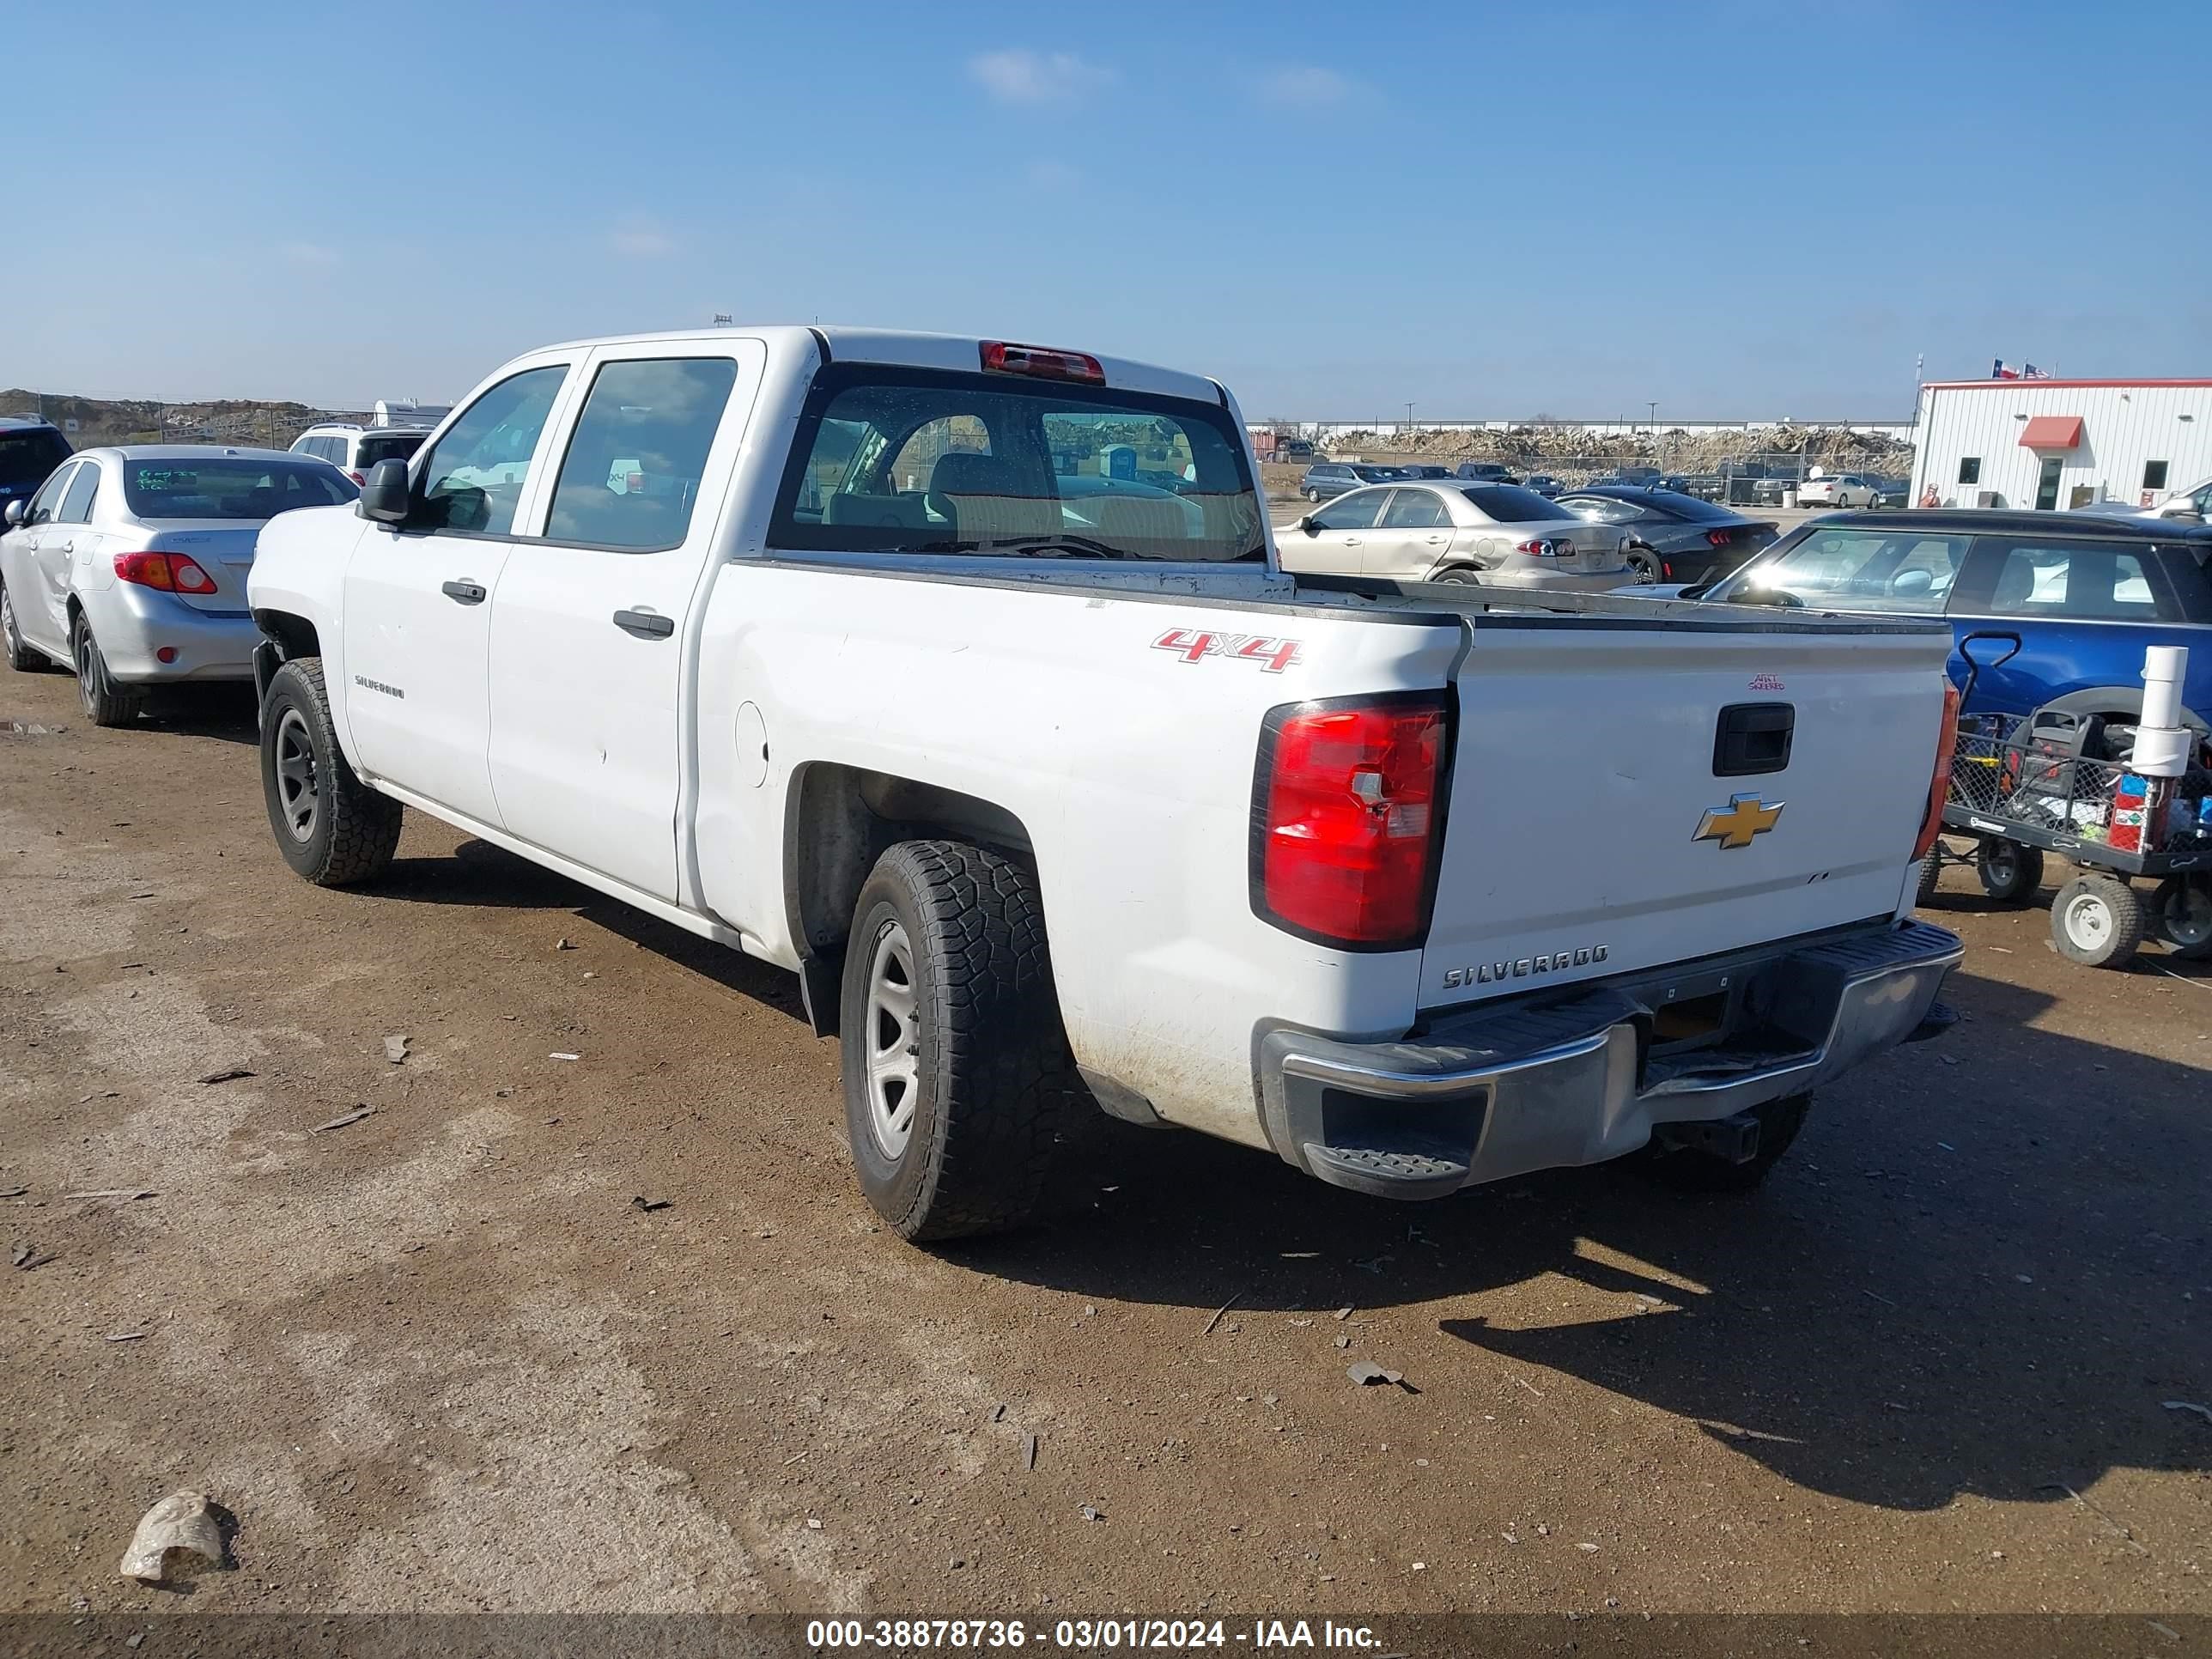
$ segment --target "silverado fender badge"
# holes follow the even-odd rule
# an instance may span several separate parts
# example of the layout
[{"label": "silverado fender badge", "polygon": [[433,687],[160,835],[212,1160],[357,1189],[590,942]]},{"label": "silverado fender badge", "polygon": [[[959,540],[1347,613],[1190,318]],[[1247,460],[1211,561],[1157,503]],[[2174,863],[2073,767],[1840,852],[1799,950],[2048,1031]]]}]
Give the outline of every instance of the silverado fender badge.
[{"label": "silverado fender badge", "polygon": [[1787,803],[1764,804],[1759,793],[1734,794],[1727,808],[1706,810],[1692,840],[1716,840],[1724,850],[1748,847],[1755,836],[1773,830]]},{"label": "silverado fender badge", "polygon": [[1196,664],[1212,655],[1258,662],[1264,672],[1279,673],[1301,661],[1301,642],[1294,640],[1173,628],[1163,633],[1152,643],[1152,648],[1176,653],[1184,664]]}]

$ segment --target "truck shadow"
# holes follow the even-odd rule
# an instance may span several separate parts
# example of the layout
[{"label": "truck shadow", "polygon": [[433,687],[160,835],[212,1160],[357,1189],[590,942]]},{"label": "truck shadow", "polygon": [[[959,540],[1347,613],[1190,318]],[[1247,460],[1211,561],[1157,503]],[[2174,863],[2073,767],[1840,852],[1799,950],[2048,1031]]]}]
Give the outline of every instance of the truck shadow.
[{"label": "truck shadow", "polygon": [[[2212,1271],[2207,1271],[2205,1072],[2027,1026],[2050,1000],[2020,988],[1960,975],[1948,994],[1971,1018],[1943,1043],[1887,1056],[1823,1095],[1803,1139],[1761,1193],[1747,1200],[1684,1200],[1619,1166],[1504,1183],[1433,1205],[1389,1206],[1317,1186],[1268,1156],[1142,1130],[1095,1136],[1051,1230],[953,1252],[970,1267],[1085,1294],[1185,1308],[1194,1341],[1213,1309],[1235,1297],[1231,1316],[1326,1316],[1338,1307],[1415,1309],[1467,1348],[1473,1382],[1502,1360],[1565,1376],[1675,1414],[1802,1486],[1890,1509],[1935,1510],[1966,1492],[2004,1500],[2071,1502],[2109,1468],[2212,1469],[2212,1421],[2162,1401],[2212,1402]],[[1455,1366],[1414,1381],[1449,1392]]]}]

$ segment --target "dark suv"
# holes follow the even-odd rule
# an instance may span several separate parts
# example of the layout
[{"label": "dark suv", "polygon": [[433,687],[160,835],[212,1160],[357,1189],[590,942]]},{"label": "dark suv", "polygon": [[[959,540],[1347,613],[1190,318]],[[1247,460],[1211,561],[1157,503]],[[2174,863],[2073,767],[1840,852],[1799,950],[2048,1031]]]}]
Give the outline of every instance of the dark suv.
[{"label": "dark suv", "polygon": [[59,429],[39,416],[0,416],[0,513],[10,501],[28,500],[57,467],[70,457],[73,450]]},{"label": "dark suv", "polygon": [[1309,502],[1318,502],[1367,485],[1394,481],[1404,476],[1398,467],[1376,464],[1323,462],[1310,466],[1303,477],[1300,492]]}]

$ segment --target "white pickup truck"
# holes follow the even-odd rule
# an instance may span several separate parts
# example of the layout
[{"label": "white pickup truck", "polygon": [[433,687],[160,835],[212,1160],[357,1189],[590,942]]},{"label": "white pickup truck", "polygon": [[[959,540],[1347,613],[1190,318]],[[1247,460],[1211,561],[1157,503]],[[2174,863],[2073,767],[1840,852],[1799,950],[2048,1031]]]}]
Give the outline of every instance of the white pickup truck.
[{"label": "white pickup truck", "polygon": [[971,338],[847,330],[730,328],[559,345],[508,362],[459,406],[411,459],[375,467],[357,506],[288,513],[261,532],[249,597],[261,630],[262,769],[275,839],[295,871],[325,885],[372,881],[388,863],[409,805],[681,927],[798,972],[816,1030],[840,1033],[850,1150],[867,1198],[907,1237],[942,1237],[1013,1224],[1031,1206],[1065,1114],[1091,1109],[1242,1141],[1337,1186],[1405,1199],[1644,1151],[1656,1171],[1712,1188],[1752,1185],[1795,1135],[1813,1087],[1946,1019],[1935,998],[1960,945],[1910,914],[1950,724],[1941,623],[1717,605],[1296,578],[1281,572],[1240,412],[1217,383],[1130,362]]}]

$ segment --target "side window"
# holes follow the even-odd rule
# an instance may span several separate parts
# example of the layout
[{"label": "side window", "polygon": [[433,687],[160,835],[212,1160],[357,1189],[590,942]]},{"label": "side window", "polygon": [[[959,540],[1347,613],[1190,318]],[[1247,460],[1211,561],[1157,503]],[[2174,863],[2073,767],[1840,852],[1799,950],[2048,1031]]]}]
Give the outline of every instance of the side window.
[{"label": "side window", "polygon": [[1310,515],[1315,527],[1321,530],[1346,531],[1373,528],[1389,491],[1375,489],[1349,493]]},{"label": "side window", "polygon": [[288,453],[312,454],[315,453],[313,447],[314,440],[304,434],[295,439]]},{"label": "side window", "polygon": [[100,469],[96,464],[88,461],[78,466],[57,514],[58,523],[83,524],[90,521],[93,498],[100,479]]},{"label": "side window", "polygon": [[25,527],[44,524],[52,520],[58,503],[76,469],[64,467],[57,470],[33,498],[22,518]]},{"label": "side window", "polygon": [[1395,492],[1382,520],[1383,527],[1395,529],[1427,529],[1448,526],[1449,520],[1444,506],[1434,492],[1425,489],[1401,489]]},{"label": "side window", "polygon": [[684,541],[698,500],[708,455],[735,380],[738,365],[727,357],[608,362],[596,373],[556,482],[545,535],[552,538],[636,550],[672,548]]},{"label": "side window", "polygon": [[557,365],[524,371],[489,388],[446,431],[418,474],[421,499],[409,529],[465,532],[495,536],[509,534],[532,453],[568,369]]},{"label": "side window", "polygon": [[2150,622],[2160,620],[2160,607],[2142,557],[2136,552],[2089,544],[2021,544],[2008,547],[1998,568],[1989,608],[1991,615]]},{"label": "side window", "polygon": [[1967,457],[1961,459],[1959,464],[1957,483],[1962,485],[1978,484],[1981,463],[1979,457]]}]

